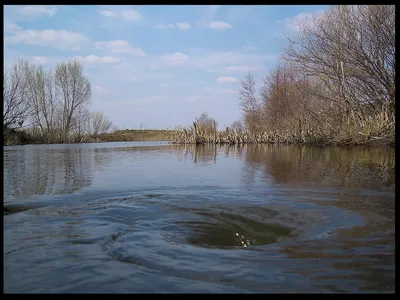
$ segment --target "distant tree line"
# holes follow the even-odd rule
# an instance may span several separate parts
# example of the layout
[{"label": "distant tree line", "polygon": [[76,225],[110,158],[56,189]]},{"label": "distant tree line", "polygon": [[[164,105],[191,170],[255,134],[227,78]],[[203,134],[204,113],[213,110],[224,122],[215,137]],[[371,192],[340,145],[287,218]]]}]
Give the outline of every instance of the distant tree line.
[{"label": "distant tree line", "polygon": [[4,69],[3,90],[3,130],[4,138],[16,131],[22,132],[29,137],[30,141],[34,143],[59,143],[82,142],[89,137],[95,137],[110,130],[112,126],[111,121],[101,112],[90,112],[88,108],[91,101],[92,93],[89,79],[84,75],[82,64],[75,60],[59,64],[54,72],[50,70],[46,70],[41,66],[37,66],[23,60],[18,60],[10,69]]}]

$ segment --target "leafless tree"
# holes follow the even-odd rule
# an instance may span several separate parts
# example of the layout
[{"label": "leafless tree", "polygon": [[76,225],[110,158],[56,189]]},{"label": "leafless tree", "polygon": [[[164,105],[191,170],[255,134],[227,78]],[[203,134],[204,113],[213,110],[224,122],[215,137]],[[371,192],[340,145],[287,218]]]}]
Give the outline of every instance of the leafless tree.
[{"label": "leafless tree", "polygon": [[24,69],[26,84],[26,97],[32,109],[31,117],[32,121],[32,125],[39,128],[42,134],[49,137],[54,133],[55,125],[55,116],[56,106],[59,104],[55,87],[53,75],[51,71],[45,71],[42,66],[38,67],[27,62],[25,62]]},{"label": "leafless tree", "polygon": [[214,134],[217,128],[217,123],[215,119],[210,117],[209,116],[207,113],[203,112],[199,117],[195,119],[195,120],[198,130],[206,135],[210,135]]},{"label": "leafless tree", "polygon": [[105,116],[103,112],[95,112],[91,114],[91,133],[93,136],[97,136],[100,134],[106,133],[111,129],[112,125],[112,123],[107,116]]},{"label": "leafless tree", "polygon": [[29,107],[28,102],[25,96],[25,74],[23,68],[25,61],[20,60],[12,66],[9,70],[4,69],[3,88],[3,129],[6,129],[18,126],[18,125],[22,126],[26,119],[29,113]]},{"label": "leafless tree", "polygon": [[91,86],[89,80],[83,73],[83,68],[82,64],[75,60],[73,60],[58,65],[55,73],[55,83],[62,99],[62,127],[64,135],[64,138],[67,138],[69,133],[70,133],[71,127],[74,127],[73,120],[78,120],[77,114],[85,108],[90,103],[91,97]]},{"label": "leafless tree", "polygon": [[252,74],[248,73],[245,78],[241,83],[242,89],[241,87],[239,99],[240,101],[240,105],[243,111],[243,117],[246,128],[247,129],[252,132],[256,132],[260,130],[263,122],[263,117],[261,109],[260,111],[261,105],[259,101],[256,96],[256,85]]},{"label": "leafless tree", "polygon": [[244,127],[242,123],[242,121],[238,120],[236,121],[234,121],[230,127],[232,131],[241,132],[245,131],[244,130]]},{"label": "leafless tree", "polygon": [[362,5],[352,6],[344,5],[331,7],[327,12],[320,16],[312,18],[309,22],[300,25],[300,32],[295,36],[289,37],[289,44],[285,51],[285,58],[299,68],[299,70],[308,76],[318,78],[320,87],[309,91],[313,93],[319,92],[319,98],[333,103],[338,115],[341,115],[344,120],[362,124],[371,113],[384,111],[392,114],[394,119],[395,90],[395,5]]}]

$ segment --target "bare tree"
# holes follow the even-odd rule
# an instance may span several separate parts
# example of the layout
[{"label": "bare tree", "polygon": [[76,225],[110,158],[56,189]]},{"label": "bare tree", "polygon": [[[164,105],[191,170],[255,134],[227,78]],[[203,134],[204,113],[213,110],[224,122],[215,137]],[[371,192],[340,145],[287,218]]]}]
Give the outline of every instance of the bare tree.
[{"label": "bare tree", "polygon": [[325,13],[300,26],[300,33],[293,37],[289,37],[289,45],[285,49],[285,58],[296,66],[306,75],[319,79],[320,88],[309,91],[313,93],[319,92],[319,99],[332,102],[337,114],[344,120],[362,124],[371,113],[385,111],[393,114],[394,120],[395,88],[395,5],[369,5],[349,6],[345,5],[332,7]]},{"label": "bare tree", "polygon": [[262,114],[260,109],[261,107],[259,100],[256,97],[256,87],[254,79],[251,73],[247,73],[245,79],[241,83],[242,87],[239,98],[241,107],[243,111],[243,116],[246,128],[251,132],[256,132],[261,129],[262,121]]},{"label": "bare tree", "polygon": [[91,132],[93,136],[97,136],[100,134],[106,133],[111,129],[112,125],[111,119],[110,121],[109,118],[105,116],[103,112],[95,112],[91,114]]},{"label": "bare tree", "polygon": [[25,75],[23,67],[26,62],[20,60],[12,66],[9,70],[4,69],[3,88],[3,129],[11,128],[19,125],[22,126],[26,119],[29,113],[29,107],[28,102],[25,96]]},{"label": "bare tree", "polygon": [[232,131],[241,132],[245,131],[244,130],[244,127],[241,120],[236,120],[238,121],[234,121],[230,127]]},{"label": "bare tree", "polygon": [[26,82],[26,97],[32,109],[31,117],[32,121],[32,125],[39,128],[42,134],[50,138],[53,135],[55,127],[55,116],[56,106],[59,104],[55,87],[53,75],[51,71],[45,71],[42,66],[37,67],[26,62],[24,65],[24,70]]},{"label": "bare tree", "polygon": [[57,66],[55,74],[55,83],[60,92],[62,99],[62,127],[65,140],[68,136],[72,127],[77,126],[72,123],[77,120],[77,115],[79,111],[84,109],[90,102],[91,98],[91,86],[89,80],[83,73],[83,66],[77,60],[72,60]]}]

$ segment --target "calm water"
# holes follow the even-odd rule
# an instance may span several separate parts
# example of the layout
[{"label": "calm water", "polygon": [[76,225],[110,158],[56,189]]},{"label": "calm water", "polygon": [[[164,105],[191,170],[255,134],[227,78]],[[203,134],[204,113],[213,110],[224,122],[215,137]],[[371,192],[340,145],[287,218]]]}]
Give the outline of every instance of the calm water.
[{"label": "calm water", "polygon": [[354,148],[348,149],[277,146],[214,147],[174,146],[161,143],[118,143],[71,145],[36,145],[4,147],[4,202],[10,213],[4,216],[4,292],[122,293],[127,292],[345,292],[395,292],[395,149]]}]

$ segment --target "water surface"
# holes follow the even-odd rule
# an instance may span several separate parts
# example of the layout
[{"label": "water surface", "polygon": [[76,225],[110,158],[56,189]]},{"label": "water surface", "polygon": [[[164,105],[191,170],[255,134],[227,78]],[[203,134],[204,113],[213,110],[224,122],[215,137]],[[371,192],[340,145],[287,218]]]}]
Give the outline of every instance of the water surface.
[{"label": "water surface", "polygon": [[33,145],[4,147],[4,204],[7,209],[4,218],[4,292],[120,293],[139,292],[159,293],[224,292],[232,293],[263,292],[394,292],[395,264],[395,160],[394,149],[378,148],[324,148],[268,145],[228,146],[176,146],[160,142],[144,143],[120,143],[59,145]]}]

